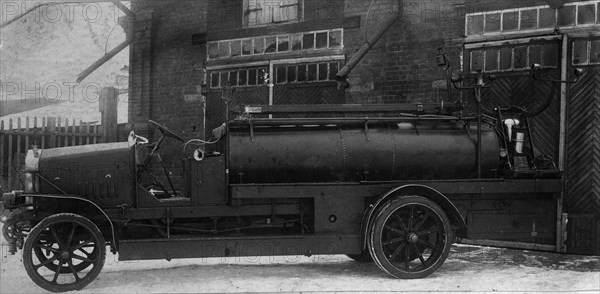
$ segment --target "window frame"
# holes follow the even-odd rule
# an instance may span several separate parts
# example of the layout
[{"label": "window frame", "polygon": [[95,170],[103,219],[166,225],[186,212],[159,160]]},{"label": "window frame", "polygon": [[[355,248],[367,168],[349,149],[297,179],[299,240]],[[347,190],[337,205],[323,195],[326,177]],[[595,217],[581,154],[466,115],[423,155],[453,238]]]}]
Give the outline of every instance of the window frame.
[{"label": "window frame", "polygon": [[[216,60],[241,59],[265,55],[278,55],[305,52],[325,52],[335,50],[344,50],[344,28],[335,28],[333,29],[301,32],[285,34],[269,35],[265,35],[232,39],[219,40],[207,42],[206,58],[210,61]],[[326,32],[326,46],[322,48],[317,48],[317,36]],[[238,44],[242,44],[240,54],[236,56],[232,56],[232,44]],[[274,39],[275,46],[274,51],[267,52],[267,39]],[[287,50],[279,51],[279,40],[287,39]],[[305,36],[309,36],[312,40],[313,47],[309,48],[304,48]],[[247,41],[251,38],[251,47],[248,54],[244,54],[244,41]],[[294,49],[293,40],[299,40],[300,44],[300,49]],[[220,56],[221,51],[227,47],[228,56]],[[339,37],[339,41],[336,43],[331,42],[333,36]],[[216,48],[216,56],[211,57],[211,51]],[[256,49],[262,49],[257,52]]]},{"label": "window frame", "polygon": [[[243,0],[242,13],[242,28],[253,28],[269,26],[275,26],[301,22],[304,21],[304,11],[305,9],[304,0],[296,0],[298,8],[297,9],[297,15],[296,19],[292,20],[282,21],[275,21],[272,17],[272,22],[258,23],[250,24],[248,17],[251,12],[249,7],[251,1],[261,1],[278,2],[271,0]],[[289,4],[285,5],[289,7]]]},{"label": "window frame", "polygon": [[[600,0],[593,1],[583,1],[567,3],[563,6],[568,7],[575,6],[573,24],[559,26],[559,9],[554,9],[554,27],[540,27],[540,10],[550,8],[549,5],[532,6],[510,9],[499,10],[469,13],[465,15],[464,33],[467,38],[474,38],[482,36],[494,36],[510,34],[521,34],[531,32],[547,31],[551,32],[556,28],[563,29],[572,28],[593,27],[600,26]],[[535,28],[522,29],[521,27],[523,11],[529,11],[532,10],[537,10],[536,24]],[[594,5],[594,22],[580,23],[579,18],[579,7]],[[492,15],[494,14],[500,14],[500,30],[496,31],[486,32],[486,20],[488,15]],[[516,21],[517,29],[504,30],[504,14],[517,13],[517,17]],[[481,29],[476,30],[477,32],[481,31],[481,33],[471,33],[473,27],[468,25],[476,18],[476,17],[482,16],[483,22]]]}]

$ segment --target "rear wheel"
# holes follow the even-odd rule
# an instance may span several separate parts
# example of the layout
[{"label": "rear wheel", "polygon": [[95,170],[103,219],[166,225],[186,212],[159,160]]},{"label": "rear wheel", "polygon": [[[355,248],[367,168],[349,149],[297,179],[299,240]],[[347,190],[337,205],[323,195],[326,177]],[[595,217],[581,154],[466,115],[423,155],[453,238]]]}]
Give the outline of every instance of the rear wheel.
[{"label": "rear wheel", "polygon": [[426,198],[418,196],[405,196],[389,201],[377,214],[368,232],[368,247],[375,263],[384,271],[397,278],[404,278],[408,279],[425,277],[436,271],[444,262],[448,256],[452,240],[452,230],[449,220],[443,210],[434,202]]},{"label": "rear wheel", "polygon": [[96,225],[86,218],[75,214],[62,213],[50,216],[44,219],[33,228],[25,241],[23,253],[23,260],[26,271],[32,280],[39,286],[49,291],[56,292],[62,292],[82,289],[96,278],[103,266],[105,259],[106,244],[101,232]]}]

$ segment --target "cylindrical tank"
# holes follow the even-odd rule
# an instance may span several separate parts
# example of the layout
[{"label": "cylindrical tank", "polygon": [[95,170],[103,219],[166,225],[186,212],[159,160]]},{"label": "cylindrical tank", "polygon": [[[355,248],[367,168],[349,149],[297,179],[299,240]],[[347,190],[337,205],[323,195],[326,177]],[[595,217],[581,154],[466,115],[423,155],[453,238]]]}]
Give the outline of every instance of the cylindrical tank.
[{"label": "cylindrical tank", "polygon": [[[364,125],[294,126],[250,126],[250,124],[233,124],[230,128],[230,183],[291,183],[324,182],[386,181],[395,180],[431,180],[475,178],[477,174],[476,155],[476,126],[454,121],[421,121],[417,122],[399,122]],[[492,177],[498,161],[498,140],[492,128],[482,125],[482,145],[481,164],[483,177]]]}]

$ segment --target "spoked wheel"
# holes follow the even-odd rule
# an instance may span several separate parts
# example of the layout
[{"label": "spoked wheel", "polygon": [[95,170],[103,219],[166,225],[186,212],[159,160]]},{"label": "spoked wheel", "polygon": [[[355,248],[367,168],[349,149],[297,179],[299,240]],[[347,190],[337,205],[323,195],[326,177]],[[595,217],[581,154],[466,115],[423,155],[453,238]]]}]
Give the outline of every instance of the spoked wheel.
[{"label": "spoked wheel", "polygon": [[96,225],[86,218],[75,214],[64,213],[50,216],[44,219],[32,229],[25,242],[23,254],[23,260],[26,271],[32,280],[39,286],[49,291],[58,292],[80,290],[94,280],[102,269],[105,259],[105,240]]},{"label": "spoked wheel", "polygon": [[368,242],[370,253],[377,265],[384,271],[397,278],[404,278],[409,279],[426,277],[438,269],[444,262],[448,256],[452,241],[452,231],[449,220],[443,210],[435,203],[423,197],[417,196],[406,196],[391,201],[379,211],[369,231]]}]

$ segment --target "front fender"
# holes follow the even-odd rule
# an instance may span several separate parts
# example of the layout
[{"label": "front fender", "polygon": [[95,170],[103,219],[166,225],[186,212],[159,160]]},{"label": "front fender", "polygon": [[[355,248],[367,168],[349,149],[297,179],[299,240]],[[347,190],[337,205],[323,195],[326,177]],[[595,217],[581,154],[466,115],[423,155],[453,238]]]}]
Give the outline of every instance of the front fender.
[{"label": "front fender", "polygon": [[[110,233],[112,241],[111,248],[113,252],[116,252],[118,247],[114,224],[106,212],[100,208],[97,204],[87,199],[74,195],[56,195],[34,194],[21,194],[20,197],[31,197],[34,201],[34,203],[43,200],[48,200],[61,204],[56,206],[62,207],[48,213],[53,214],[65,212],[69,212],[60,209],[69,206],[68,203],[74,203],[78,205],[85,205],[90,208],[92,212],[104,219],[110,224]],[[42,213],[42,210],[37,212]]]}]

